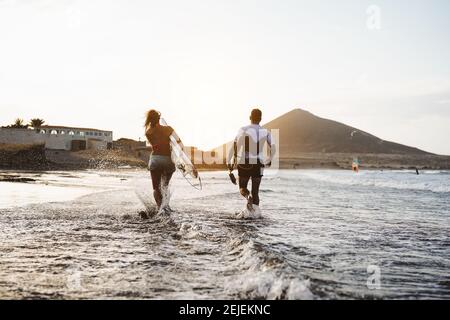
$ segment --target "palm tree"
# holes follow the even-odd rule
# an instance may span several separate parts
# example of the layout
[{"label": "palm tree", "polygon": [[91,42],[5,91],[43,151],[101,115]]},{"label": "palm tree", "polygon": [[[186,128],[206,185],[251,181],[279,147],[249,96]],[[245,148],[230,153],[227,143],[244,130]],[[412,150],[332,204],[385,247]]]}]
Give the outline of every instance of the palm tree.
[{"label": "palm tree", "polygon": [[24,125],[24,120],[20,118],[17,118],[14,123],[14,124],[10,126],[13,128],[27,128],[28,126],[29,125]]},{"label": "palm tree", "polygon": [[41,127],[45,122],[43,119],[37,118],[35,118],[30,120],[30,126],[36,129]]}]

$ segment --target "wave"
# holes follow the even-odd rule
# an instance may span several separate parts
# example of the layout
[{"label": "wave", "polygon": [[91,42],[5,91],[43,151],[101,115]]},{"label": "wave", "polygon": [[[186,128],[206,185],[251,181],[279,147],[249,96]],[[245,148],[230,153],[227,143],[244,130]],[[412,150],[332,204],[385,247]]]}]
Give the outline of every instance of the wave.
[{"label": "wave", "polygon": [[203,233],[202,228],[200,225],[187,223],[181,223],[180,227],[179,228],[178,234],[180,238],[191,239],[208,238],[206,234]]},{"label": "wave", "polygon": [[302,172],[303,176],[319,181],[353,186],[358,186],[388,188],[406,190],[429,191],[439,193],[450,193],[450,180],[447,172],[443,173],[437,173],[427,174],[426,172],[420,175],[407,171],[388,171],[390,172],[381,171],[371,172],[367,171],[356,174],[349,171],[313,171],[309,172]]},{"label": "wave", "polygon": [[228,254],[235,257],[231,267],[238,270],[238,275],[231,277],[230,281],[227,281],[226,288],[227,292],[233,295],[237,295],[241,299],[265,299],[274,300],[278,299],[297,300],[310,300],[315,297],[309,289],[310,285],[309,280],[296,278],[292,276],[287,276],[286,267],[284,260],[247,237],[244,233],[238,239],[230,240],[228,244],[229,251]]}]

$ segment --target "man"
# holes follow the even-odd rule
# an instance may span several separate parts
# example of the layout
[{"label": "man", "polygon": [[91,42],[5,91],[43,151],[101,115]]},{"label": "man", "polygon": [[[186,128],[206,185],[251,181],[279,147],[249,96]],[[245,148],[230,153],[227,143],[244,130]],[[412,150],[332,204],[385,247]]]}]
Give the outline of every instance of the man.
[{"label": "man", "polygon": [[[262,113],[260,109],[252,109],[250,117],[251,124],[240,129],[234,141],[234,147],[228,158],[229,168],[231,173],[236,166],[238,170],[240,194],[247,199],[247,207],[250,212],[259,211],[259,206],[260,202],[259,195],[259,190],[264,168],[271,165],[271,160],[275,153],[275,146],[272,142],[272,138],[269,131],[260,126],[262,118]],[[270,153],[270,160],[265,164],[263,151],[265,143],[269,147]],[[248,184],[251,179],[251,193],[248,189]]]}]

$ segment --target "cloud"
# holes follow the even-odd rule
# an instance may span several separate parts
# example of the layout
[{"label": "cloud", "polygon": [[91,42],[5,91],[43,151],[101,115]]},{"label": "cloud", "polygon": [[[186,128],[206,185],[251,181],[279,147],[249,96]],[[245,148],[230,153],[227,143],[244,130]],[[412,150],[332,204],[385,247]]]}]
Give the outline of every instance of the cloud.
[{"label": "cloud", "polygon": [[445,99],[443,100],[439,100],[435,101],[436,104],[441,105],[450,105],[450,99]]},{"label": "cloud", "polygon": [[67,4],[72,2],[72,0],[59,0],[61,1],[55,0],[0,0],[0,7],[9,7],[26,6],[30,6],[34,8],[43,9],[45,9],[51,7],[55,5],[63,4]]},{"label": "cloud", "polygon": [[15,0],[0,0],[0,7],[11,7],[16,5],[17,1]]}]

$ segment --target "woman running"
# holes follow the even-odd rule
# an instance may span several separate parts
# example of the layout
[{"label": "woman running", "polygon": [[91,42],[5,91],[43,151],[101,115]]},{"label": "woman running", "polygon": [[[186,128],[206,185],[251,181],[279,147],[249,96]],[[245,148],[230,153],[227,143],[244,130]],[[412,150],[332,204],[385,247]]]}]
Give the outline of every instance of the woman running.
[{"label": "woman running", "polygon": [[171,158],[170,136],[175,135],[176,140],[183,149],[183,145],[176,135],[173,128],[169,126],[160,125],[160,112],[152,109],[147,112],[145,124],[145,134],[152,148],[152,151],[149,162],[149,168],[151,175],[154,199],[155,199],[158,211],[165,211],[170,210],[169,208],[168,185],[175,170],[175,166]]}]

